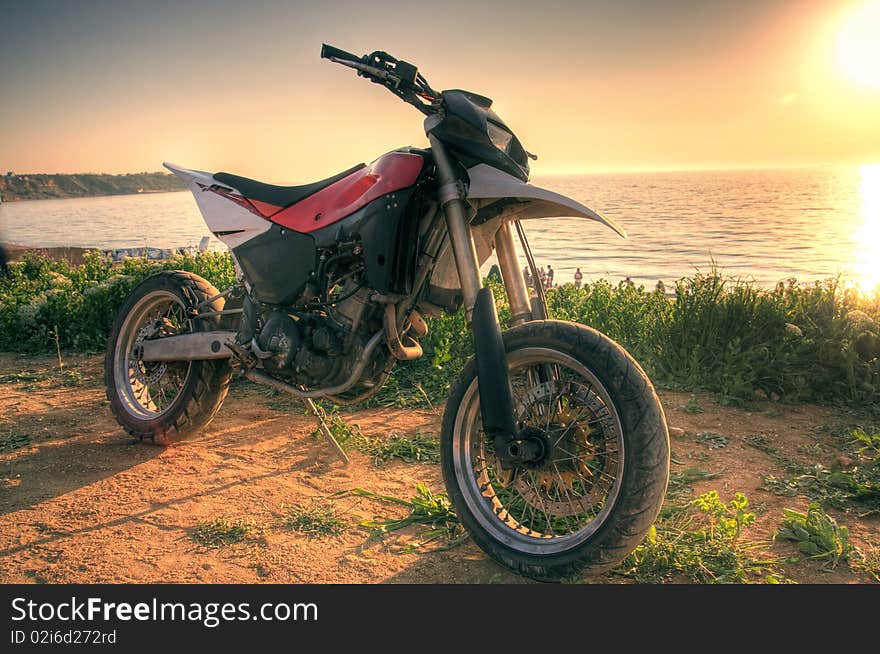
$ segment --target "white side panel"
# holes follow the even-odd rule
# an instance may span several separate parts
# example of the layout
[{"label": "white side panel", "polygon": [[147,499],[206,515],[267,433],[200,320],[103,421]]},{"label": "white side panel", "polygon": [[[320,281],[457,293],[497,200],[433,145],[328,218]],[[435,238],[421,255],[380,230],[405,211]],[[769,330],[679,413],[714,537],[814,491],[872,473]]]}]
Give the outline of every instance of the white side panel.
[{"label": "white side panel", "polygon": [[[204,190],[193,184],[191,187],[200,210],[210,230],[230,248],[234,248],[255,237],[267,231],[272,225],[270,221],[259,216],[238,205],[234,202],[215,193]],[[228,234],[218,234],[218,232],[236,232]]]},{"label": "white side panel", "polygon": [[606,217],[578,202],[560,194],[525,183],[513,176],[498,170],[486,164],[479,164],[467,170],[470,180],[467,197],[478,206],[492,200],[508,198],[522,201],[505,207],[504,215],[514,216],[520,219],[530,219],[548,217],[579,217],[591,219],[608,226],[621,236],[626,237],[626,230],[615,221]]},{"label": "white side panel", "polygon": [[229,188],[228,186],[214,180],[213,174],[202,171],[192,170],[165,163],[164,166],[188,183],[208,228],[212,233],[225,232],[236,232],[234,233],[216,236],[230,248],[234,248],[268,230],[273,225],[270,221],[255,214],[233,201],[207,189],[213,185]]}]

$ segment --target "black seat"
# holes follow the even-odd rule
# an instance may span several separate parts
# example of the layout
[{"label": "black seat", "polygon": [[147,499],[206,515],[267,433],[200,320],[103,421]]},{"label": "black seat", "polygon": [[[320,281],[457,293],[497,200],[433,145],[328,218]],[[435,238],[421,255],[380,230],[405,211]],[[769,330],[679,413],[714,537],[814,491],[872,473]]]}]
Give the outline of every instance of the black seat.
[{"label": "black seat", "polygon": [[366,166],[362,163],[327,179],[309,184],[297,186],[279,186],[267,184],[254,180],[223,172],[214,174],[214,179],[239,191],[244,197],[280,207],[287,207],[313,194]]}]

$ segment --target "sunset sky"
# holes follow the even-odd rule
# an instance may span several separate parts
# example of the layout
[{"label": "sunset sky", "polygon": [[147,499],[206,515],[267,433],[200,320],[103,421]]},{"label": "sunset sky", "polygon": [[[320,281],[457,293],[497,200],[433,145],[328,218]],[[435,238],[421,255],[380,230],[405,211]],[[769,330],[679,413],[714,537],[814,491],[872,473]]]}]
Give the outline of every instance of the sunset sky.
[{"label": "sunset sky", "polygon": [[314,3],[277,0],[211,1],[0,0],[0,168],[17,172],[128,172],[159,169],[165,160],[204,170],[224,170],[275,182],[302,182],[322,177],[401,145],[424,145],[420,114],[380,87],[318,57],[322,41],[359,54],[381,48],[416,64],[435,88],[465,88],[489,96],[528,149],[539,154],[535,173],[788,166],[880,162],[880,1],[670,0],[666,2],[559,0],[449,0],[439,3],[337,0]]}]

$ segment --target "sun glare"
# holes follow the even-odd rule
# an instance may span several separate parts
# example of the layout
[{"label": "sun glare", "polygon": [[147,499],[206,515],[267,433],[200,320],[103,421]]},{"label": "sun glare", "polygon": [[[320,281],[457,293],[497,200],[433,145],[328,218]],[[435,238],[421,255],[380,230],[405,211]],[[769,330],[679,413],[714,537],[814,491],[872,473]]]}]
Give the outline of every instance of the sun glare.
[{"label": "sun glare", "polygon": [[845,23],[839,34],[837,51],[839,67],[846,76],[859,83],[870,87],[880,89],[880,0],[875,0],[859,8]]},{"label": "sun glare", "polygon": [[858,245],[855,255],[854,270],[856,274],[856,281],[863,291],[868,292],[880,289],[880,164],[873,164],[860,167],[860,187],[862,224],[855,234]]}]

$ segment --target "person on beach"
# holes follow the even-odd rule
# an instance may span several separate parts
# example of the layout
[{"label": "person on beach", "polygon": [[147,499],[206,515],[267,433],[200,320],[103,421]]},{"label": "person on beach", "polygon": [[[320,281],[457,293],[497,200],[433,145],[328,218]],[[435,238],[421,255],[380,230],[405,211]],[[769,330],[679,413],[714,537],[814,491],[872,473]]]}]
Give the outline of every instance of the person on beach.
[{"label": "person on beach", "polygon": [[530,271],[528,266],[524,266],[523,273],[524,280],[527,288],[533,288],[533,282]]},{"label": "person on beach", "polygon": [[554,283],[553,281],[554,277],[554,272],[550,264],[548,264],[547,269],[547,287],[553,287]]},{"label": "person on beach", "polygon": [[581,288],[583,275],[578,266],[574,275],[574,280],[575,288],[579,290]]},{"label": "person on beach", "polygon": [[658,280],[657,284],[656,285],[656,290],[661,293],[665,294],[666,290],[665,284],[664,284],[662,280]]},{"label": "person on beach", "polygon": [[625,286],[634,287],[634,283],[629,276],[627,276],[624,281]]},{"label": "person on beach", "polygon": [[547,279],[546,272],[543,268],[539,268],[540,282],[542,289],[546,289],[547,287]]}]

